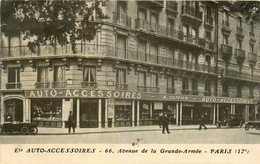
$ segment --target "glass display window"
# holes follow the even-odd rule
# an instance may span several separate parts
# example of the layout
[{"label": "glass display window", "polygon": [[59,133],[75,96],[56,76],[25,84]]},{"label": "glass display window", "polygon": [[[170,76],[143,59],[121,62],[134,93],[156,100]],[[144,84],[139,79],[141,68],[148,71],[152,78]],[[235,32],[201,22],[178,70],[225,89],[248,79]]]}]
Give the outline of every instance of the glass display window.
[{"label": "glass display window", "polygon": [[116,100],[115,103],[115,125],[116,127],[125,126],[130,126],[132,125],[131,121],[132,123],[132,109],[131,100]]}]

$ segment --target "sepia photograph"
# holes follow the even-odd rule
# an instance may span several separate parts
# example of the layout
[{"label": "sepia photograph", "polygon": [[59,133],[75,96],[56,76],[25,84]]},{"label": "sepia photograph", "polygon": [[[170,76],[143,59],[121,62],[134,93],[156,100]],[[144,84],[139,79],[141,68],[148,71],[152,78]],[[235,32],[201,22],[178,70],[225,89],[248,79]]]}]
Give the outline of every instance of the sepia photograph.
[{"label": "sepia photograph", "polygon": [[[0,157],[4,156],[4,147],[9,147],[11,155],[37,153],[92,153],[96,155],[102,153],[126,154],[145,153],[145,145],[150,153],[171,154],[199,154],[201,159],[203,154],[250,154],[253,150],[252,146],[260,144],[260,7],[260,1],[225,1],[211,0],[207,1],[137,0],[1,0],[0,62]],[[32,145],[59,145],[63,148],[36,148]],[[248,163],[260,163],[260,157],[250,155],[256,160]],[[225,148],[207,148],[208,145],[215,146],[223,144]],[[69,144],[86,145],[81,148],[77,146],[65,147]],[[161,145],[169,146],[174,145],[172,149],[165,148]],[[103,148],[103,144],[113,146]],[[230,163],[230,161],[222,161],[218,163]],[[152,146],[159,147],[157,152]],[[98,146],[85,147],[90,144]],[[201,150],[195,148],[197,144]],[[186,149],[183,145],[189,145]]]}]

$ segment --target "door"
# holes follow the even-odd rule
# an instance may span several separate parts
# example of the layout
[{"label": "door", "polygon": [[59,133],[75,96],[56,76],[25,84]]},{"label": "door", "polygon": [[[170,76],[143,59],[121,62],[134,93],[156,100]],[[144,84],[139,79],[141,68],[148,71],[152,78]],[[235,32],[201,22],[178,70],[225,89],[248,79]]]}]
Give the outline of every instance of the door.
[{"label": "door", "polygon": [[86,99],[88,100],[83,99],[80,103],[80,128],[97,128],[98,126],[98,103],[96,99]]}]

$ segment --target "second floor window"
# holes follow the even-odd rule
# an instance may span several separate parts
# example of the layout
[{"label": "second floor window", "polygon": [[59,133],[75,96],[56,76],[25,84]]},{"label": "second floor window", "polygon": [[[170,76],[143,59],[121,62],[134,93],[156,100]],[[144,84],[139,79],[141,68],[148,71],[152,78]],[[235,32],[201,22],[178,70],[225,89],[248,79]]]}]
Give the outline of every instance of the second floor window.
[{"label": "second floor window", "polygon": [[168,76],[167,79],[167,88],[170,89],[174,89],[174,77],[172,76]]},{"label": "second floor window", "polygon": [[210,95],[211,89],[210,80],[206,80],[205,83],[205,92],[209,93]]},{"label": "second floor window", "polygon": [[198,90],[198,86],[197,79],[192,79],[192,89],[193,91],[197,91]]},{"label": "second floor window", "polygon": [[237,97],[242,97],[242,89],[240,84],[237,84]]},{"label": "second floor window", "polygon": [[223,96],[228,96],[228,91],[229,85],[228,87],[228,82],[223,82],[222,87]]},{"label": "second floor window", "polygon": [[189,82],[187,77],[184,77],[182,80],[182,89],[184,90],[188,90],[189,88]]},{"label": "second floor window", "polygon": [[65,80],[65,67],[63,66],[54,66],[54,82],[64,82]]},{"label": "second floor window", "polygon": [[95,83],[96,81],[96,68],[93,66],[94,67],[90,66],[85,66],[83,72],[83,81],[89,83]]},{"label": "second floor window", "polygon": [[44,83],[48,82],[48,67],[38,67],[37,70],[37,82]]},{"label": "second floor window", "polygon": [[21,88],[20,81],[20,71],[19,67],[16,67],[12,68],[8,68],[8,83],[6,87],[8,89],[10,89]]}]

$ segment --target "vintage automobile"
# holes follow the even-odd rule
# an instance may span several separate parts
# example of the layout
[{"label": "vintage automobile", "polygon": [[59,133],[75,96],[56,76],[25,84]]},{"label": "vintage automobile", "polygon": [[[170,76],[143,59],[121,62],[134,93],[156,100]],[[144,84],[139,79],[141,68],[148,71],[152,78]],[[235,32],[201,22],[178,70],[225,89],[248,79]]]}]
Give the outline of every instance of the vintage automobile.
[{"label": "vintage automobile", "polygon": [[227,115],[227,120],[226,118],[223,122],[223,125],[230,128],[230,127],[237,126],[244,127],[245,125],[245,120],[244,120],[242,115],[236,114],[229,114],[231,115]]},{"label": "vintage automobile", "polygon": [[10,122],[6,122],[0,125],[0,134],[11,132],[19,132],[25,135],[30,134],[36,134],[38,133],[38,129],[36,125],[37,124],[31,123],[25,123],[21,122],[14,121]]},{"label": "vintage automobile", "polygon": [[245,130],[248,131],[250,128],[253,129],[255,128],[256,130],[260,130],[260,121],[250,121],[248,122],[247,122],[245,126]]}]

